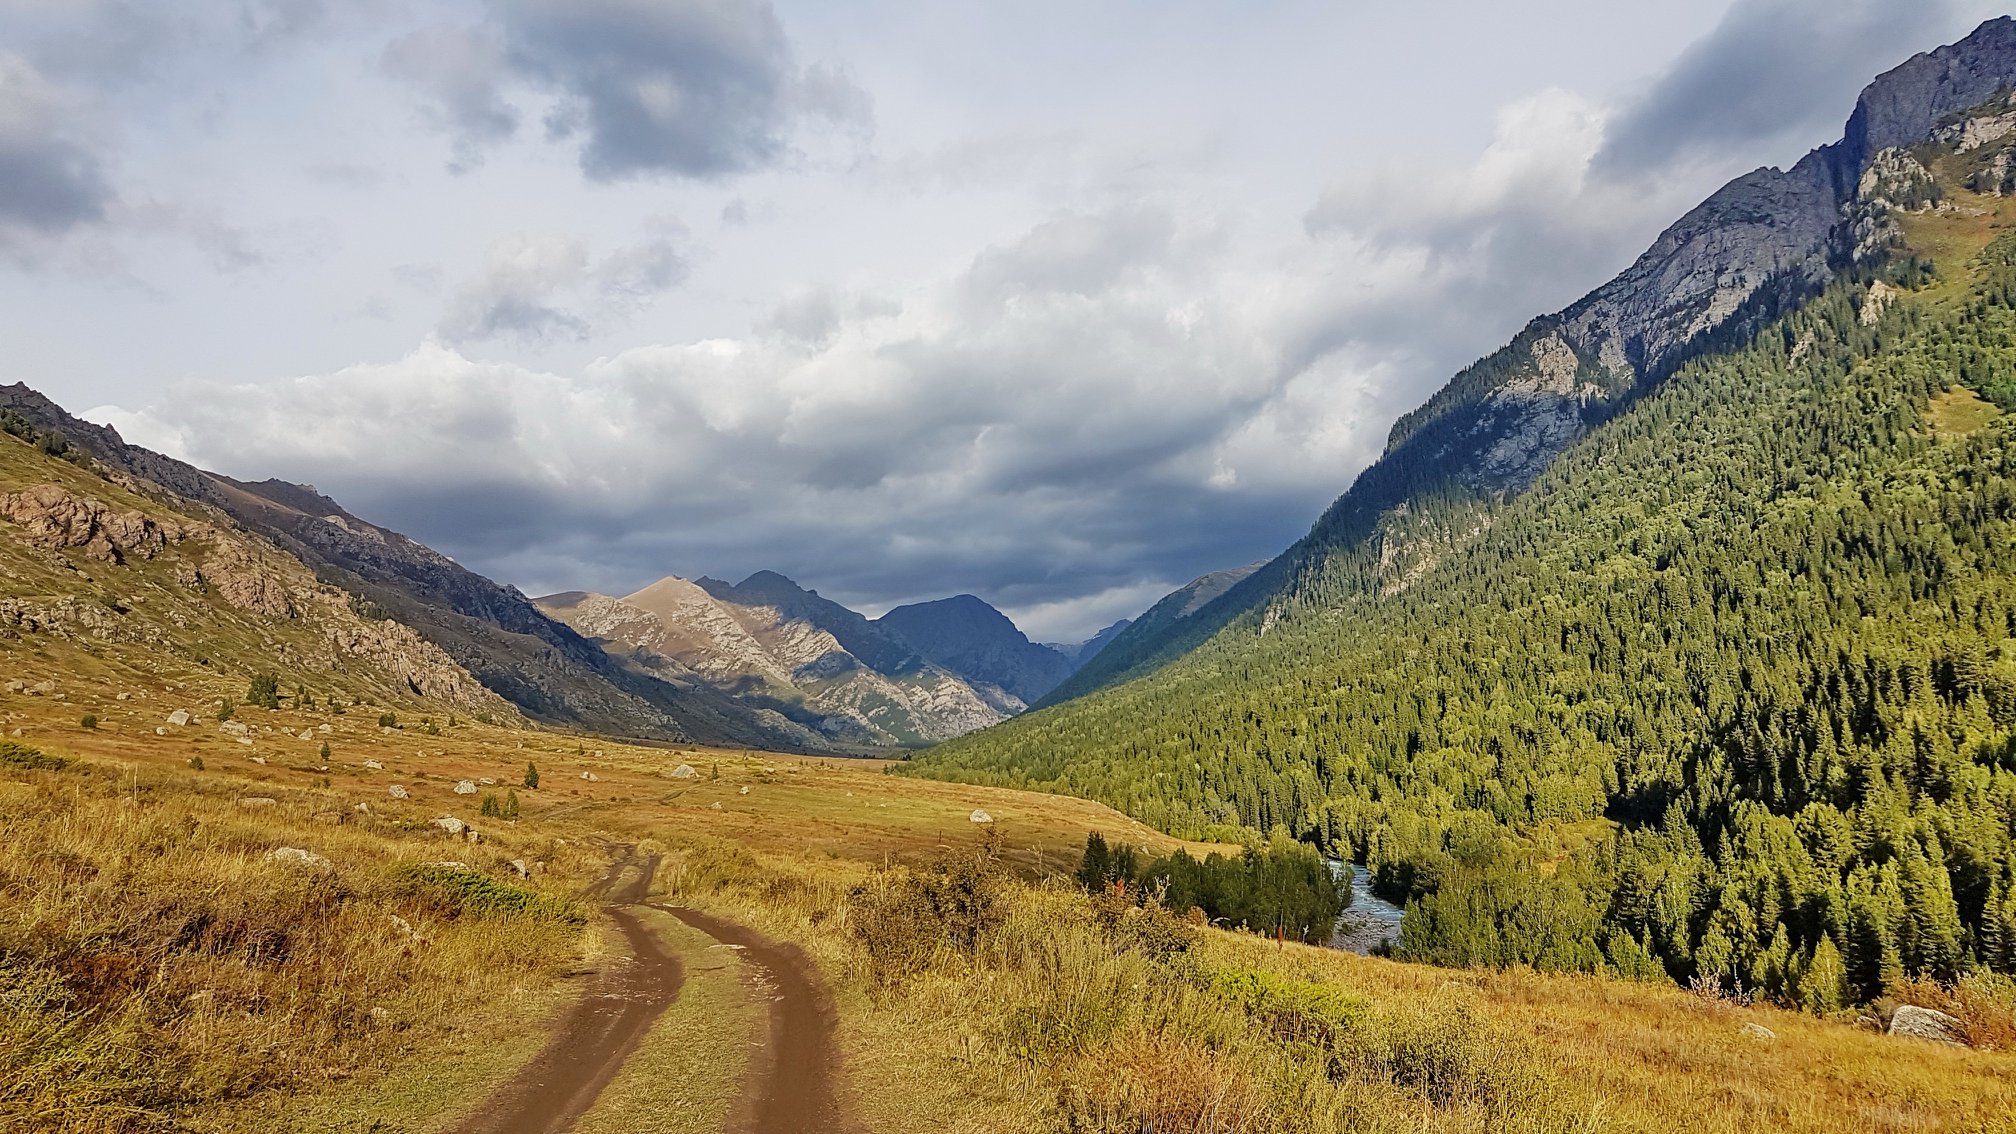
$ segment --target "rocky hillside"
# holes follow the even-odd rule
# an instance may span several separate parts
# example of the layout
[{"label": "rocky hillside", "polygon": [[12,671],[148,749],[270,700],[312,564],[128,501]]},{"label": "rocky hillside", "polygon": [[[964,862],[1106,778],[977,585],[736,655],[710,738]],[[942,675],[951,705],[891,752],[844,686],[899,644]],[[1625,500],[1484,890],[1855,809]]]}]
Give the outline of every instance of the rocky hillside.
[{"label": "rocky hillside", "polygon": [[804,742],[794,730],[780,731],[702,682],[679,683],[625,666],[574,631],[544,615],[516,589],[490,581],[414,540],[356,517],[312,488],[274,480],[246,484],[126,443],[115,430],[76,419],[40,393],[18,384],[0,387],[0,407],[34,429],[63,437],[81,453],[127,481],[264,538],[324,583],[346,595],[349,605],[376,621],[401,624],[432,644],[490,690],[533,719],[630,737],[790,747]]},{"label": "rocky hillside", "polygon": [[1050,698],[1053,703],[1154,670],[1223,631],[1252,636],[1290,618],[1401,590],[1485,531],[1501,504],[1526,490],[1569,444],[1658,385],[1688,360],[1742,341],[1766,323],[1816,294],[1841,266],[1880,251],[1886,239],[1883,204],[1870,179],[1885,176],[1884,156],[1927,140],[1957,117],[2005,92],[2016,79],[2016,22],[2006,17],[1987,22],[1965,40],[1910,59],[1864,89],[1839,141],[1811,152],[1787,170],[1763,168],[1735,179],[1668,228],[1627,270],[1568,308],[1536,319],[1506,346],[1471,366],[1393,428],[1383,457],[1363,472],[1294,547],[1185,619],[1141,621]]},{"label": "rocky hillside", "polygon": [[79,679],[124,686],[186,689],[195,708],[208,693],[242,698],[253,674],[272,673],[289,693],[304,687],[323,697],[518,721],[516,708],[487,688],[451,656],[404,624],[377,616],[343,590],[324,582],[268,539],[219,513],[104,465],[65,438],[7,410],[0,414],[0,580],[0,654],[8,657],[14,679],[52,674],[55,686]]},{"label": "rocky hillside", "polygon": [[970,593],[941,600],[895,607],[872,624],[905,642],[926,659],[982,687],[991,687],[996,703],[1032,704],[1056,687],[1075,669],[1073,661],[1054,648],[1031,642],[1006,615]]},{"label": "rocky hillside", "polygon": [[860,749],[928,744],[996,723],[1023,709],[1023,702],[993,686],[972,682],[925,657],[909,643],[853,611],[772,572],[760,572],[735,585],[712,579],[667,578],[622,598],[572,591],[537,600],[542,610],[625,658],[634,669],[678,682],[700,681],[756,713],[773,729],[794,731],[803,745]]}]

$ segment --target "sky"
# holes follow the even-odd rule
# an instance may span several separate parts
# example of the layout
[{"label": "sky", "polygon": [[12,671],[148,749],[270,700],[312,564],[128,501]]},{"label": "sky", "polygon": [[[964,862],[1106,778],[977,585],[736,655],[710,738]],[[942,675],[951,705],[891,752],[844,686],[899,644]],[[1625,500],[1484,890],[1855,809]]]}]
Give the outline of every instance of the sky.
[{"label": "sky", "polygon": [[1666,225],[1730,177],[1833,140],[1868,79],[2001,13],[1974,0],[1443,0],[1420,4],[1220,2],[817,3],[685,0],[0,0],[0,381],[24,381],[134,441],[235,477],[312,483],[350,509],[534,595],[571,588],[624,594],[668,574],[730,578],[769,568],[864,611],[970,591],[996,603],[1038,640],[1077,641],[1203,572],[1274,556],[1381,451],[1389,426],[1466,364],[1624,268]]}]

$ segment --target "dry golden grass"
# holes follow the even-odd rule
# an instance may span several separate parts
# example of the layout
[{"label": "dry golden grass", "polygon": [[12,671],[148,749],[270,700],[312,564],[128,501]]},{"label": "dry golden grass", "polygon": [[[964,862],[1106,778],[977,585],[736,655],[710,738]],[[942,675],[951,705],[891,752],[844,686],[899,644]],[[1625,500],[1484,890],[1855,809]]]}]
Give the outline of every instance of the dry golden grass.
[{"label": "dry golden grass", "polygon": [[[2,703],[30,742],[85,759],[87,772],[0,773],[0,924],[9,965],[19,963],[26,941],[63,941],[75,965],[35,964],[95,989],[90,1028],[39,1038],[6,1031],[0,1057],[36,1070],[11,1076],[0,1097],[47,1128],[146,1129],[149,1111],[217,1130],[439,1128],[537,1048],[538,1030],[600,939],[567,925],[442,917],[403,887],[396,863],[453,857],[507,881],[507,858],[545,859],[544,890],[575,891],[600,874],[612,842],[663,854],[659,895],[721,912],[804,947],[829,979],[840,1010],[844,1102],[864,1131],[1198,1130],[1529,1131],[1986,1131],[2016,1108],[2016,1057],[1879,1037],[1849,1024],[1701,1000],[1676,989],[1574,977],[1436,970],[1206,930],[1187,954],[1158,961],[1067,889],[1010,884],[1004,914],[972,952],[932,948],[919,969],[888,980],[854,931],[856,889],[882,872],[976,850],[983,833],[966,815],[984,806],[1014,875],[1069,866],[1088,828],[1159,851],[1176,844],[1083,801],[890,777],[871,764],[692,749],[666,750],[468,724],[382,733],[371,718],[240,710],[259,730],[247,747],[206,724],[155,736],[156,697],[129,727],[111,689],[72,679],[69,702],[11,696]],[[738,1063],[710,1057],[698,1038],[749,1010],[726,986],[701,983],[662,1020],[639,1063],[587,1121],[615,1130],[670,1105],[683,1116],[651,1118],[663,1130],[708,1129]],[[1343,1028],[1292,1026],[1217,991],[1215,975],[1231,971],[1340,991],[1363,1009]],[[516,785],[528,758],[542,771],[517,823],[485,819],[451,787],[461,777]],[[235,926],[228,948],[163,953],[194,913]],[[328,856],[340,895],[261,856],[279,844]],[[491,841],[451,844],[428,824],[447,813],[475,822]],[[719,961],[693,933],[664,928],[693,969]],[[331,723],[328,772],[291,734]],[[62,721],[82,704],[108,707],[113,725],[90,733]],[[287,962],[265,965],[250,942],[284,925]],[[413,950],[385,932],[395,911],[433,941]],[[138,1066],[171,1084],[135,1095],[122,1078]],[[70,1059],[19,1062],[33,1042]],[[1770,1043],[1741,1034],[1747,1020],[1774,1030]],[[663,774],[684,761],[700,776],[676,781]],[[274,807],[244,810],[241,796],[273,797]],[[413,790],[404,803],[385,795],[393,781]]]}]

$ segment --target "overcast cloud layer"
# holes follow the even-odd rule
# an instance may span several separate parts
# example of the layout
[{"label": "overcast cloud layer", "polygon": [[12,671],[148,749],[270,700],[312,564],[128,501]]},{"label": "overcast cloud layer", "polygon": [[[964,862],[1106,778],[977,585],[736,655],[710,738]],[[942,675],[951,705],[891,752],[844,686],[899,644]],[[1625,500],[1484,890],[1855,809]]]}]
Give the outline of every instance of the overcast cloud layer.
[{"label": "overcast cloud layer", "polygon": [[0,379],[26,381],[136,440],[236,476],[311,481],[352,508],[532,593],[579,587],[622,593],[669,573],[733,577],[768,567],[867,610],[970,590],[1004,607],[1038,638],[1079,639],[1199,573],[1278,553],[1378,452],[1391,421],[1535,314],[1561,307],[1626,265],[1667,223],[1730,176],[1831,140],[1869,77],[1997,13],[1970,0],[1749,0],[1629,5],[1577,0],[1376,12],[1335,5],[820,5],[721,0],[220,0],[161,6],[107,0],[0,0]]}]

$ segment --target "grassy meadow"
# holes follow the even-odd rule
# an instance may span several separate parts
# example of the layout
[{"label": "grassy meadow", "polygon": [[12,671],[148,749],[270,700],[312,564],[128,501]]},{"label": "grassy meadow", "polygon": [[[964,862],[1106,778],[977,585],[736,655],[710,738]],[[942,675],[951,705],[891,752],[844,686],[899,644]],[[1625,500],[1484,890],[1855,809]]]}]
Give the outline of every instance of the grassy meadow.
[{"label": "grassy meadow", "polygon": [[[0,997],[0,1120],[10,1128],[91,1131],[447,1130],[536,1050],[546,1027],[619,940],[584,895],[622,844],[663,856],[652,899],[708,909],[804,947],[839,1004],[843,1105],[861,1131],[1166,1131],[1997,1131],[2016,1110],[2016,1056],[1887,1038],[1862,1026],[1593,977],[1431,969],[1201,928],[1168,914],[1088,897],[1054,876],[1071,867],[1088,829],[1159,854],[1179,844],[1085,800],[888,776],[879,764],[700,749],[660,749],[435,718],[381,729],[376,713],[238,709],[251,745],[206,718],[183,728],[155,723],[205,690],[131,689],[74,680],[49,693],[2,699],[15,755],[0,763]],[[764,1024],[762,997],[730,951],[668,917],[645,911],[687,972],[683,991],[579,1130],[719,1130]],[[518,818],[484,815],[484,798],[516,794]],[[434,825],[458,817],[483,833],[473,844]]]}]

